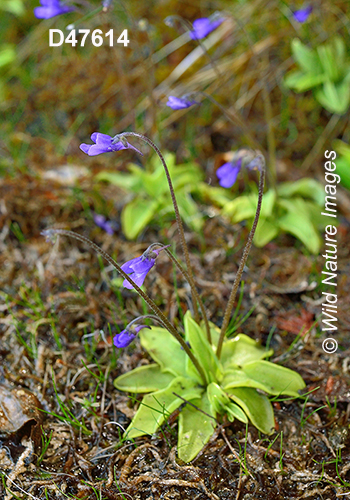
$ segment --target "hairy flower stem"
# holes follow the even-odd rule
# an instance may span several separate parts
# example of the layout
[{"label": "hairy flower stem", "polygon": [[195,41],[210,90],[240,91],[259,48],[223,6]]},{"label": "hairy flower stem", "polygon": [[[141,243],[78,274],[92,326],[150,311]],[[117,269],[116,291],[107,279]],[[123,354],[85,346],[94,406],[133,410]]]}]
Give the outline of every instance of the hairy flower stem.
[{"label": "hairy flower stem", "polygon": [[189,282],[191,289],[192,298],[195,321],[199,324],[199,316],[197,302],[195,299],[196,286],[194,281],[192,267],[190,262],[189,253],[186,241],[181,217],[176,199],[174,190],[169,171],[164,158],[161,152],[155,144],[147,137],[141,134],[133,132],[124,132],[118,135],[112,140],[118,142],[123,137],[131,136],[139,138],[150,146],[156,153],[161,161],[165,171],[168,183],[173,205],[182,248],[185,258],[187,269]]},{"label": "hairy flower stem", "polygon": [[60,229],[49,229],[42,232],[44,236],[50,237],[55,234],[59,234],[71,237],[87,244],[104,258],[120,274],[132,285],[140,297],[142,297],[155,314],[163,326],[171,333],[184,349],[199,373],[203,381],[204,385],[206,385],[206,380],[205,375],[198,361],[184,340],[174,327],[155,303],[148,295],[144,293],[142,289],[131,279],[129,275],[124,272],[114,259],[97,245],[87,238],[79,234],[72,231]]},{"label": "hairy flower stem", "polygon": [[[206,330],[207,338],[210,344],[212,343],[211,334],[208,320],[206,312],[202,301],[196,289],[193,289],[193,292],[201,310],[203,317],[205,325]],[[189,282],[189,277],[187,272],[181,265],[174,255],[172,254],[168,248],[163,249],[167,254],[171,260],[183,275],[188,282]]]},{"label": "hairy flower stem", "polygon": [[262,164],[261,169],[259,183],[259,187],[258,202],[255,216],[251,230],[249,234],[235,279],[226,308],[216,353],[218,359],[220,359],[223,342],[231,316],[237,291],[238,289],[243,272],[250,250],[261,210],[261,206],[263,195],[265,176],[265,160]]},{"label": "hairy flower stem", "polygon": [[134,323],[139,321],[143,319],[151,319],[159,323],[164,327],[164,324],[157,316],[149,314],[145,314],[145,315],[138,316],[138,317],[129,322],[126,328],[126,329],[133,325]]},{"label": "hairy flower stem", "polygon": [[273,124],[272,107],[270,97],[268,90],[266,80],[264,84],[262,91],[264,104],[265,117],[268,127],[267,135],[268,151],[269,168],[268,175],[268,179],[272,187],[277,195],[276,188],[276,144]]}]

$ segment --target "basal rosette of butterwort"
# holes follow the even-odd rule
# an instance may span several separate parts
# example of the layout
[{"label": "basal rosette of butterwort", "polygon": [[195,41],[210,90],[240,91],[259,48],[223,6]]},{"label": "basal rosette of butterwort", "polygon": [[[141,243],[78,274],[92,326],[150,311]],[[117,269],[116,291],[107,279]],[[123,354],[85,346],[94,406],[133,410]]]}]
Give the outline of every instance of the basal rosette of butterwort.
[{"label": "basal rosette of butterwort", "polygon": [[34,15],[39,19],[47,19],[63,14],[76,10],[74,9],[76,8],[62,4],[61,0],[40,0],[41,7],[34,8]]},{"label": "basal rosette of butterwort", "polygon": [[310,15],[313,9],[311,5],[307,6],[298,10],[294,11],[293,14],[294,19],[300,23],[302,23],[306,22]]},{"label": "basal rosette of butterwort", "polygon": [[[161,248],[156,250],[152,249],[152,244],[142,255],[131,260],[122,265],[121,268],[125,273],[129,274],[130,278],[140,287],[143,283],[145,278],[149,272],[155,264],[156,258],[159,254],[159,253],[170,245]],[[128,289],[133,289],[133,286],[126,280],[123,281],[123,286]]]},{"label": "basal rosette of butterwort", "polygon": [[127,327],[127,328],[123,330],[118,334],[114,336],[113,341],[114,346],[118,348],[124,348],[131,344],[131,343],[136,337],[138,333],[141,329],[146,328],[150,329],[152,327],[145,325],[131,325]]},{"label": "basal rosette of butterwort", "polygon": [[109,135],[97,132],[94,132],[91,136],[91,140],[96,144],[90,145],[84,143],[79,146],[82,151],[90,156],[98,155],[103,153],[112,152],[129,149],[133,150],[142,155],[141,151],[140,151],[125,140],[125,138],[123,142],[119,141],[113,144],[113,138]]},{"label": "basal rosette of butterwort", "polygon": [[174,110],[178,110],[188,108],[194,105],[199,104],[198,102],[192,99],[186,98],[185,96],[181,97],[169,96],[166,105]]},{"label": "basal rosette of butterwort", "polygon": [[207,18],[198,18],[193,23],[193,29],[190,33],[190,36],[193,40],[198,39],[203,39],[218,27],[225,20],[222,18],[217,18],[213,19]]}]

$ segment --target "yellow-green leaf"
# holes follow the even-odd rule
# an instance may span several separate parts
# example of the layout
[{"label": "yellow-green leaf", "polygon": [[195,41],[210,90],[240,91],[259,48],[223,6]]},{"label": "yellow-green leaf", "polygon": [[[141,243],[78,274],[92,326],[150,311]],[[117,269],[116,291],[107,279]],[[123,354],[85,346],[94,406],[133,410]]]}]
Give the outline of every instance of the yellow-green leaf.
[{"label": "yellow-green leaf", "polygon": [[174,410],[183,403],[183,399],[178,398],[174,393],[181,395],[184,399],[191,400],[200,397],[204,390],[197,386],[194,380],[182,377],[177,377],[171,382],[167,388],[145,395],[131,423],[125,432],[126,436],[131,439],[146,434],[153,434],[158,429]]},{"label": "yellow-green leaf", "polygon": [[185,373],[187,356],[184,350],[182,350],[180,345],[172,335],[164,328],[151,326],[153,327],[150,329],[144,329],[139,332],[139,335],[142,347],[147,351],[152,358],[160,367],[163,372],[169,372],[176,376],[180,376]]},{"label": "yellow-green leaf", "polygon": [[116,378],[114,381],[114,386],[118,389],[124,391],[138,393],[153,392],[167,387],[175,377],[170,372],[162,372],[158,364],[151,364],[149,365],[141,366]]},{"label": "yellow-green leaf", "polygon": [[238,405],[242,407],[245,412],[254,426],[262,432],[266,434],[272,434],[275,425],[272,405],[267,397],[258,393],[255,389],[249,388],[235,388],[227,390],[230,396]]},{"label": "yellow-green leaf", "polygon": [[178,455],[180,459],[187,463],[194,459],[209,440],[215,430],[216,424],[215,418],[211,418],[210,415],[215,417],[215,413],[213,410],[206,393],[203,393],[202,398],[193,400],[191,401],[199,410],[187,404],[180,413],[179,418],[178,447]]}]

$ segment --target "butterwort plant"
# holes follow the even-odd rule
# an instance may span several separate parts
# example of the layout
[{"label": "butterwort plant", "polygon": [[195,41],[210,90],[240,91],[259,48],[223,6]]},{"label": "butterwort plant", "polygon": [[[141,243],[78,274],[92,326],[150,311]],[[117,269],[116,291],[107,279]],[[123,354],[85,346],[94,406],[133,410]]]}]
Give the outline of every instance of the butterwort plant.
[{"label": "butterwort plant", "polygon": [[[288,395],[299,398],[299,392],[305,385],[300,375],[289,369],[266,360],[274,351],[265,349],[243,332],[230,339],[227,334],[233,311],[235,299],[246,261],[248,257],[261,208],[265,175],[265,163],[262,155],[255,164],[260,174],[257,206],[252,228],[249,234],[226,306],[221,329],[208,320],[205,307],[197,289],[174,188],[164,156],[155,144],[146,136],[132,132],[125,132],[105,142],[105,152],[114,151],[113,146],[123,144],[118,150],[135,148],[126,139],[130,137],[139,139],[154,149],[164,168],[172,199],[179,236],[185,263],[180,262],[169,249],[169,245],[153,242],[143,254],[121,265],[90,240],[74,232],[61,229],[48,229],[42,233],[50,238],[57,234],[69,236],[86,243],[105,258],[124,278],[123,286],[136,291],[145,301],[152,314],[137,317],[112,339],[116,348],[126,348],[138,336],[143,347],[149,354],[154,362],[139,367],[116,378],[114,384],[118,390],[145,394],[135,415],[125,432],[125,437],[130,439],[156,432],[172,412],[181,406],[178,429],[178,456],[187,463],[194,459],[210,439],[224,415],[231,421],[236,419],[246,424],[249,420],[262,433],[271,434],[275,428],[273,408],[268,396]],[[189,284],[192,297],[192,311],[185,312],[183,328],[179,331],[169,320],[160,308],[141,287],[144,283],[147,289],[147,276],[152,270],[161,251],[168,256]],[[101,145],[101,137],[97,132],[93,139],[96,144]],[[159,324],[150,328],[145,322],[145,318]],[[85,144],[81,148],[86,154],[91,154],[91,149]]]}]

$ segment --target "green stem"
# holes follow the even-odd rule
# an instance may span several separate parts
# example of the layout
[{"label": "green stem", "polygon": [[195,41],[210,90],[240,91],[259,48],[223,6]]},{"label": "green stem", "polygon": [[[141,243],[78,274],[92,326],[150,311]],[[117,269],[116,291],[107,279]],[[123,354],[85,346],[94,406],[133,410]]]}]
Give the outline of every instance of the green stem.
[{"label": "green stem", "polygon": [[259,191],[257,209],[251,230],[249,234],[235,279],[226,308],[217,349],[216,354],[219,360],[220,359],[223,341],[225,336],[232,312],[236,295],[243,272],[250,250],[261,210],[261,206],[263,194],[265,177],[265,161],[263,161],[261,168],[259,183]]},{"label": "green stem", "polygon": [[182,221],[177,203],[173,186],[168,168],[164,158],[158,147],[147,137],[141,134],[133,132],[123,132],[122,134],[118,134],[113,140],[120,140],[117,138],[131,136],[139,138],[151,147],[156,153],[161,161],[165,171],[168,183],[173,205],[182,248],[185,258],[187,269],[189,282],[191,289],[195,321],[199,324],[199,318],[197,302],[195,299],[195,295],[194,290],[196,290],[196,286],[194,281],[192,267],[190,261],[189,253],[185,237]]},{"label": "green stem", "polygon": [[206,380],[204,372],[196,358],[183,339],[152,299],[131,279],[129,275],[125,273],[113,258],[89,239],[79,234],[72,231],[60,229],[49,229],[42,232],[42,234],[48,237],[52,236],[54,234],[59,234],[68,236],[82,242],[86,243],[98,253],[124,277],[133,287],[139,295],[143,298],[167,330],[171,333],[184,349],[199,373],[203,381],[204,385],[206,385]]}]

